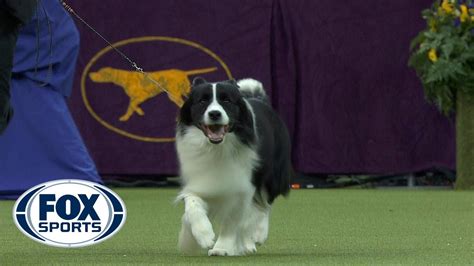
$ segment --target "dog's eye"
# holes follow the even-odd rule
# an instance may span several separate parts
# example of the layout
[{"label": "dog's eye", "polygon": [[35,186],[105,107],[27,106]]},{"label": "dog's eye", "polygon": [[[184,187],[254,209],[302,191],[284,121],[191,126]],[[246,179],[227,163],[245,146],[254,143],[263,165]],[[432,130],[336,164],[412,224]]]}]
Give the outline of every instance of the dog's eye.
[{"label": "dog's eye", "polygon": [[210,99],[210,95],[206,94],[204,94],[200,97],[199,102],[200,104],[204,104],[208,103]]},{"label": "dog's eye", "polygon": [[220,100],[223,102],[227,103],[231,102],[230,98],[227,96],[224,96],[220,97]]}]

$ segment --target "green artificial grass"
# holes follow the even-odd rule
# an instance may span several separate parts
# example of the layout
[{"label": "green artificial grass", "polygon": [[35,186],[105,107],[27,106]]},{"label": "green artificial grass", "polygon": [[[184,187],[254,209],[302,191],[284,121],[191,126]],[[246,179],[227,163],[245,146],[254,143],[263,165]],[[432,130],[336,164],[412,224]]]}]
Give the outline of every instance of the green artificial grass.
[{"label": "green artificial grass", "polygon": [[74,249],[49,247],[30,240],[15,227],[12,218],[13,201],[0,201],[0,265],[46,264],[51,265],[69,265],[102,264],[112,265],[125,264],[143,265],[150,264],[251,264],[260,265],[341,264],[362,265],[396,264],[425,265],[429,264],[460,265],[474,264],[474,193],[465,191],[361,190],[302,190],[292,191],[288,199],[279,199],[273,207],[269,240],[257,250],[257,254],[245,257],[211,257],[203,256],[187,257],[179,254],[176,245],[183,205],[173,206],[172,201],[178,190],[170,189],[116,189],[128,208],[128,215],[126,223],[120,232],[110,239],[97,245]]}]

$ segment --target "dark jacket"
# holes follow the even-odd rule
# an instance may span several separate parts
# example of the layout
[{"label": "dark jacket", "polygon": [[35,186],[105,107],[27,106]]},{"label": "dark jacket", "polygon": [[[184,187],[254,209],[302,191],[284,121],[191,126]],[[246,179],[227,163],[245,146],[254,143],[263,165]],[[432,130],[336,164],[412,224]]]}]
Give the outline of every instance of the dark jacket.
[{"label": "dark jacket", "polygon": [[34,13],[36,9],[37,0],[0,0],[0,49],[1,53],[0,60],[0,135],[3,132],[11,119],[13,115],[13,110],[10,105],[10,85],[11,73],[13,65],[13,56],[18,35],[19,28],[27,23]]},{"label": "dark jacket", "polygon": [[17,19],[19,23],[23,24],[23,25],[27,23],[34,13],[36,6],[36,4],[38,0],[0,0],[0,8],[5,8],[7,12]]}]

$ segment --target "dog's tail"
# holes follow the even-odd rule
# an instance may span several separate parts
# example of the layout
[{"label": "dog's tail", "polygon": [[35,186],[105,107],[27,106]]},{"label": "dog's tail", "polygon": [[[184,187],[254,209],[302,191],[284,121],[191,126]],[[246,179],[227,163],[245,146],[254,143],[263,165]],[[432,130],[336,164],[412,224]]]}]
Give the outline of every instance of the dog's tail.
[{"label": "dog's tail", "polygon": [[201,74],[217,71],[217,67],[210,67],[208,68],[197,69],[191,70],[185,71],[185,72],[187,76]]},{"label": "dog's tail", "polygon": [[262,83],[254,79],[248,78],[244,79],[242,79],[237,82],[238,86],[239,86],[239,90],[244,97],[245,98],[255,98],[268,102],[268,99],[265,91],[263,87]]}]

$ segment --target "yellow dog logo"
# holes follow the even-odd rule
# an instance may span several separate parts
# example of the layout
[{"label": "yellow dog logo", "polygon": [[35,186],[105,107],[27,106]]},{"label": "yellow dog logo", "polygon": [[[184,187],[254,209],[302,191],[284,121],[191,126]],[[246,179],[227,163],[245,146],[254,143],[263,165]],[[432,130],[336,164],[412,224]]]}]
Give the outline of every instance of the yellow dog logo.
[{"label": "yellow dog logo", "polygon": [[[88,74],[92,81],[99,83],[112,83],[122,88],[130,100],[126,113],[120,117],[119,121],[128,121],[133,114],[136,113],[143,117],[144,112],[139,105],[144,102],[164,92],[163,90],[139,72],[117,69],[109,67],[105,67],[96,72]],[[187,71],[176,69],[164,70],[162,71],[148,72],[149,77],[156,81],[168,91],[168,98],[180,108],[184,102],[183,97],[189,94],[191,85],[188,76],[202,74],[217,71],[216,67],[198,69]]]}]

